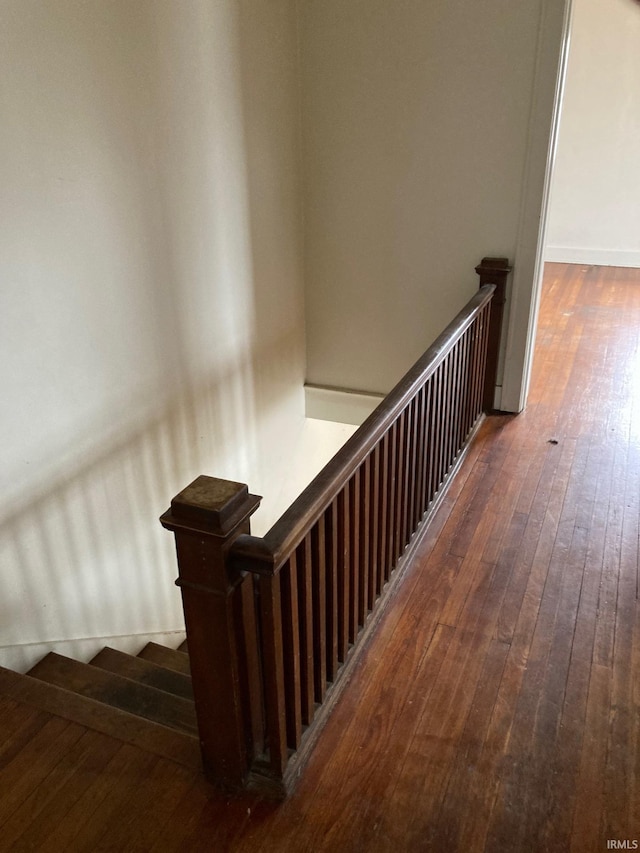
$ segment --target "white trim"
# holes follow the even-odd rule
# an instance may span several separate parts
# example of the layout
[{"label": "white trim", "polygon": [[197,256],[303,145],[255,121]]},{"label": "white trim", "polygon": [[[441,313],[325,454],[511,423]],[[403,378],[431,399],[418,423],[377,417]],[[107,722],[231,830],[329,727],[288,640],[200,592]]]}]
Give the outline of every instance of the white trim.
[{"label": "white trim", "polygon": [[305,385],[305,417],[346,424],[360,425],[378,405],[384,397],[379,395],[363,392],[311,385]]},{"label": "white trim", "polygon": [[544,261],[551,262],[586,265],[640,268],[640,251],[622,250],[611,250],[587,248],[551,246],[547,245],[544,251]]},{"label": "white trim", "polygon": [[548,198],[557,135],[569,40],[571,0],[543,0],[539,28],[536,67],[529,125],[528,146],[523,184],[523,195],[515,254],[502,387],[496,406],[502,410],[517,412],[524,408],[530,381],[543,262],[542,253],[547,216]]},{"label": "white trim", "polygon": [[24,673],[50,652],[55,652],[82,662],[87,662],[106,646],[131,654],[136,654],[150,641],[176,649],[186,637],[184,629],[180,631],[158,632],[146,634],[124,635],[73,639],[13,645],[0,648],[0,665],[11,670]]}]

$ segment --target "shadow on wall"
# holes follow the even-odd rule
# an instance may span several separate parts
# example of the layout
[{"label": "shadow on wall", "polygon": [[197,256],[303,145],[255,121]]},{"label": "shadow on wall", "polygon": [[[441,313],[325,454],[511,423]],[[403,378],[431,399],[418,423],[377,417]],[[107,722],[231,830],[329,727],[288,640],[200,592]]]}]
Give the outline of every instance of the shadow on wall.
[{"label": "shadow on wall", "polygon": [[[15,450],[6,474],[13,490],[0,517],[0,664],[25,669],[43,648],[64,641],[180,630],[182,622],[172,539],[157,521],[172,496],[202,472],[247,482],[254,493],[266,494],[302,418],[304,361],[296,159],[295,4],[289,0],[251,4],[230,0],[196,0],[187,7],[170,2],[142,4],[44,0],[26,14],[21,0],[11,0],[5,9],[2,69],[9,72],[10,120],[0,137],[12,208],[11,227],[0,240],[9,285],[9,318],[19,330],[1,346]],[[268,526],[268,504],[261,527]]]},{"label": "shadow on wall", "polygon": [[[269,492],[269,449],[246,418],[246,412],[256,410],[258,420],[270,421],[298,378],[295,366],[300,351],[296,336],[273,343],[268,350],[254,351],[249,361],[237,364],[229,375],[219,375],[171,401],[158,416],[131,434],[123,436],[81,470],[68,470],[58,482],[49,485],[0,523],[0,562],[2,573],[0,665],[30,666],[34,647],[63,641],[179,631],[183,628],[180,597],[174,582],[177,573],[173,538],[159,525],[158,516],[167,508],[170,498],[201,473],[248,481],[253,492]],[[267,498],[255,528],[264,531],[275,519]]]}]

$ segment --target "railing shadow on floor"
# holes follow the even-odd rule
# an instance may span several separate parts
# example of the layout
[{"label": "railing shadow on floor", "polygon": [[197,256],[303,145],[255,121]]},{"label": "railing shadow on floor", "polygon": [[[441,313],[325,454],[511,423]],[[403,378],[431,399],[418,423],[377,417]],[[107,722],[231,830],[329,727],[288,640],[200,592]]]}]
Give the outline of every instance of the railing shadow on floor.
[{"label": "railing shadow on floor", "polygon": [[179,571],[204,769],[209,780],[231,791],[252,785],[277,798],[291,791],[359,655],[364,648],[487,411],[492,411],[506,282],[510,269],[506,259],[485,258],[476,269],[481,278],[479,291],[263,538],[251,536],[249,518],[261,501],[243,484],[201,475],[175,498],[160,522],[175,533]]}]

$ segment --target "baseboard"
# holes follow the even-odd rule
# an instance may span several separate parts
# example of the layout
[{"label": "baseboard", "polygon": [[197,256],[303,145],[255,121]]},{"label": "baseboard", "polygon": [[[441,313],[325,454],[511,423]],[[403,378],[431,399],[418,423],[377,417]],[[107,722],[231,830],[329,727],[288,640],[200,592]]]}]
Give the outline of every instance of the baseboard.
[{"label": "baseboard", "polygon": [[185,631],[158,632],[121,636],[97,637],[24,644],[0,647],[0,666],[21,673],[26,672],[48,653],[52,651],[83,662],[87,662],[106,646],[131,654],[136,654],[150,641],[176,649],[185,638]]},{"label": "baseboard", "polygon": [[546,246],[544,250],[544,261],[548,262],[567,263],[595,266],[608,266],[640,268],[640,251],[613,250],[593,249],[573,247]]},{"label": "baseboard", "polygon": [[305,385],[305,413],[307,418],[329,421],[346,424],[361,425],[384,398],[384,395],[313,385]]}]

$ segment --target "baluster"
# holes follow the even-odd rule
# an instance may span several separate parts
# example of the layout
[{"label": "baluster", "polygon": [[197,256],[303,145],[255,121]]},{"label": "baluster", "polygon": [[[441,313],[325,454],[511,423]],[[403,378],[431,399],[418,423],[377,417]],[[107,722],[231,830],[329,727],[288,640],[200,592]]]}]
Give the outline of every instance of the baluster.
[{"label": "baluster", "polygon": [[412,450],[414,441],[413,420],[413,400],[411,400],[406,407],[404,451],[403,469],[404,473],[403,485],[402,519],[401,524],[402,554],[409,541],[409,529],[408,521],[410,513],[411,491],[412,463]]},{"label": "baluster", "polygon": [[[489,390],[487,377],[488,363],[489,321],[489,311],[488,308],[483,312],[482,332],[480,356],[480,376],[484,378],[483,384],[481,390],[477,410],[477,417],[483,411],[491,394]],[[488,408],[492,408],[492,402]]]},{"label": "baluster", "polygon": [[417,469],[416,460],[418,437],[417,414],[418,402],[417,397],[414,397],[409,404],[409,418],[408,422],[409,440],[407,443],[407,513],[405,521],[405,527],[404,540],[407,544],[411,539],[414,529],[414,519],[416,495],[416,473]]},{"label": "baluster", "polygon": [[370,465],[370,488],[369,493],[370,497],[369,526],[369,540],[368,603],[368,609],[372,610],[378,594],[379,536],[379,490],[380,442],[378,442],[368,457],[368,461]]},{"label": "baluster", "polygon": [[446,449],[444,419],[446,411],[447,366],[446,361],[443,361],[439,368],[439,375],[438,379],[439,383],[438,410],[437,428],[438,436],[438,450],[436,480],[436,485],[435,492],[437,492],[442,482],[443,477],[444,459]]},{"label": "baluster", "polygon": [[289,747],[295,749],[299,746],[302,730],[302,720],[300,686],[300,627],[298,611],[298,570],[295,550],[280,572],[281,579],[283,629],[284,665],[286,700],[287,742]]},{"label": "baluster", "polygon": [[474,384],[471,414],[471,428],[475,425],[481,405],[484,383],[484,378],[482,374],[482,363],[483,357],[482,353],[483,343],[484,313],[480,313],[475,321],[474,328]]},{"label": "baluster", "polygon": [[406,408],[400,415],[397,422],[396,449],[396,472],[395,497],[394,542],[394,553],[393,566],[397,564],[398,560],[404,549],[402,526],[403,509],[405,493],[404,491],[405,469],[406,415]]},{"label": "baluster", "polygon": [[340,662],[344,662],[348,653],[349,645],[351,571],[350,566],[350,513],[349,488],[348,483],[338,495],[338,553],[339,557],[338,564],[338,657]]},{"label": "baluster", "polygon": [[265,703],[269,757],[269,762],[272,773],[279,777],[283,776],[287,761],[287,723],[286,718],[284,664],[280,575],[260,577],[260,608],[262,631],[262,654],[264,674]]},{"label": "baluster", "polygon": [[368,611],[369,589],[369,548],[370,504],[370,458],[368,455],[363,462],[356,476],[359,476],[360,488],[360,514],[359,535],[360,543],[359,552],[360,556],[358,573],[359,577],[359,593],[358,614],[359,624],[364,625]]},{"label": "baluster", "polygon": [[421,431],[421,450],[420,481],[419,498],[418,502],[419,516],[416,523],[419,524],[425,513],[429,502],[428,491],[429,465],[429,448],[430,444],[429,425],[431,398],[431,383],[429,379],[425,384],[422,390],[422,407],[420,431]]},{"label": "baluster", "polygon": [[334,682],[338,667],[338,646],[339,626],[338,609],[339,605],[338,590],[338,500],[334,499],[325,513],[325,532],[327,579],[327,627],[326,650],[326,676],[328,681]]},{"label": "baluster", "polygon": [[310,536],[306,536],[297,549],[299,602],[300,638],[300,672],[302,720],[304,724],[310,724],[313,718],[315,709],[314,658],[313,599],[312,565]]},{"label": "baluster", "polygon": [[389,432],[389,445],[388,449],[389,467],[388,490],[387,529],[388,547],[385,571],[385,580],[388,580],[391,573],[395,565],[395,519],[396,497],[397,461],[397,453],[398,433],[397,424],[395,421],[391,426]]},{"label": "baluster", "polygon": [[465,441],[469,435],[471,423],[470,422],[471,402],[473,395],[474,369],[473,360],[473,350],[474,324],[472,324],[465,334],[465,388],[464,401],[462,417],[462,440]]},{"label": "baluster", "polygon": [[465,340],[463,336],[457,344],[458,356],[458,380],[456,384],[456,414],[455,451],[454,458],[457,457],[462,446],[463,436],[462,438],[464,415],[464,401],[466,388],[465,377],[464,342]]},{"label": "baluster", "polygon": [[437,461],[437,430],[438,390],[438,379],[437,372],[433,373],[429,380],[430,396],[430,400],[428,424],[428,460],[427,497],[427,505],[431,504],[435,495],[435,472]]},{"label": "baluster", "polygon": [[445,418],[446,444],[444,462],[443,479],[446,477],[451,465],[453,450],[453,443],[454,421],[452,417],[452,413],[454,409],[454,390],[456,374],[456,369],[455,348],[452,349],[447,357],[448,371],[445,413]]},{"label": "baluster", "polygon": [[314,675],[314,689],[315,701],[319,703],[323,701],[326,688],[327,677],[326,668],[326,633],[327,625],[326,602],[326,563],[325,520],[323,514],[315,524],[311,532],[312,554],[312,581],[313,615]]},{"label": "baluster", "polygon": [[360,525],[360,478],[358,469],[352,476],[349,482],[349,497],[350,515],[349,538],[351,546],[350,559],[350,583],[351,587],[350,610],[350,625],[349,636],[351,643],[355,642],[358,633],[359,623],[359,583],[360,555],[359,551],[360,539],[359,529]]},{"label": "baluster", "polygon": [[388,468],[389,460],[389,432],[383,435],[380,443],[378,455],[379,463],[379,502],[378,525],[378,547],[376,593],[380,595],[388,575],[387,560],[388,526],[388,482],[389,472]]}]

